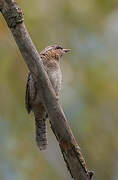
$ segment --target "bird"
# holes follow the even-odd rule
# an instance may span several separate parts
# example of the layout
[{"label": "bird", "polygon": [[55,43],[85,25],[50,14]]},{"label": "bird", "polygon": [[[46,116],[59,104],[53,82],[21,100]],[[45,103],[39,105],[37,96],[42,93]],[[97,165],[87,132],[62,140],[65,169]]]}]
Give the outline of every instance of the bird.
[{"label": "bird", "polygon": [[[39,97],[38,99],[38,95],[41,93],[39,91],[37,96],[37,88],[36,83],[38,82],[34,82],[31,72],[29,72],[28,75],[26,86],[25,103],[28,114],[29,113],[32,111],[34,113],[35,123],[35,134],[37,144],[40,150],[44,150],[47,148],[48,142],[47,137],[46,120],[48,116],[48,115],[45,108],[43,103]],[[62,73],[60,67],[60,60],[62,56],[66,53],[70,51],[70,49],[65,49],[63,48],[59,45],[50,45],[52,46],[48,46],[42,50],[39,54],[45,70],[47,73],[49,79],[55,92],[57,99],[59,99],[59,94],[61,87],[62,77]]]}]

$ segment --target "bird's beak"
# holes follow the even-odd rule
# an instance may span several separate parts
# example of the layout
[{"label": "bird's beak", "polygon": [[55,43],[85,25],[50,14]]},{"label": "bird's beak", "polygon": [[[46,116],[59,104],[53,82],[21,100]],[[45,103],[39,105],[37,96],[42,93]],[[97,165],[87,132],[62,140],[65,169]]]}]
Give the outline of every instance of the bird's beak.
[{"label": "bird's beak", "polygon": [[63,49],[63,52],[66,53],[70,52],[72,50],[70,49]]}]

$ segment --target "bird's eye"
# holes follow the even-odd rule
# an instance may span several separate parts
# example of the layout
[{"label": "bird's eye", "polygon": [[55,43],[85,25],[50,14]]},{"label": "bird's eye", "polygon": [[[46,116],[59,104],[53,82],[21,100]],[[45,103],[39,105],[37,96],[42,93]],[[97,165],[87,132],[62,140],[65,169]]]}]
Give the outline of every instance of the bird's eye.
[{"label": "bird's eye", "polygon": [[56,49],[62,49],[62,47],[60,46],[56,46]]}]

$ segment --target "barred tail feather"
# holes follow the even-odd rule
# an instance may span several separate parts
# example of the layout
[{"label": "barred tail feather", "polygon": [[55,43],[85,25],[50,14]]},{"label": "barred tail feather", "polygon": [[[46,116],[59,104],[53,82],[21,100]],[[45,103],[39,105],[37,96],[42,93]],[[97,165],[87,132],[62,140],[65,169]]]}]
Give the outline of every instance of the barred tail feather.
[{"label": "barred tail feather", "polygon": [[36,135],[36,141],[38,146],[40,150],[45,150],[47,146],[48,142],[47,137],[47,130],[46,121],[46,117],[41,118],[40,115],[41,114],[36,113],[35,116],[35,121]]}]

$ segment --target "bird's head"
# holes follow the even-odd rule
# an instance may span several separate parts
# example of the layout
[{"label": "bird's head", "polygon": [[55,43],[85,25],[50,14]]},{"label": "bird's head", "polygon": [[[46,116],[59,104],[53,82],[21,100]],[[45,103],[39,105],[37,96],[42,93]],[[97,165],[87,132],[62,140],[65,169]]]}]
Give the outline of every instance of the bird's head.
[{"label": "bird's head", "polygon": [[43,55],[47,56],[49,59],[51,58],[59,61],[63,54],[64,55],[66,53],[70,52],[70,49],[65,49],[58,45],[52,45],[47,47],[43,50],[42,50],[40,54]]}]

